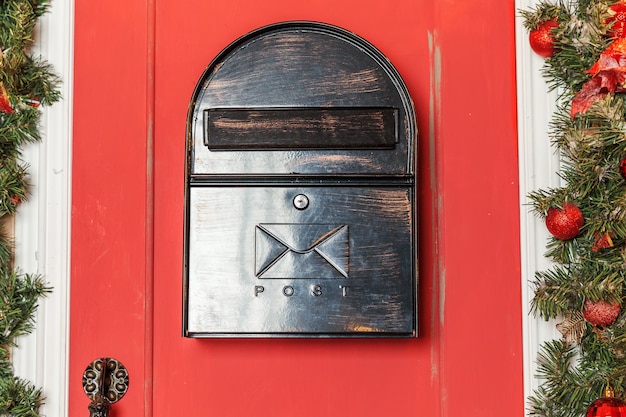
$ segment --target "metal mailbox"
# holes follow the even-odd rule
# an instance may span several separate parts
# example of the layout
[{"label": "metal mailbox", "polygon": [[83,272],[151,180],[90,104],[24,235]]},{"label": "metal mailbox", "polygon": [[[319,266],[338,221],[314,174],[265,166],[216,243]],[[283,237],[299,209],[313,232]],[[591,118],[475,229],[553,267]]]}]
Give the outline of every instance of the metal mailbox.
[{"label": "metal mailbox", "polygon": [[195,88],[188,113],[184,267],[183,334],[188,337],[407,337],[416,336],[417,273],[415,156],[417,133],[413,104],[401,77],[387,59],[367,41],[341,28],[316,22],[285,22],[257,29],[232,43],[211,62]]}]

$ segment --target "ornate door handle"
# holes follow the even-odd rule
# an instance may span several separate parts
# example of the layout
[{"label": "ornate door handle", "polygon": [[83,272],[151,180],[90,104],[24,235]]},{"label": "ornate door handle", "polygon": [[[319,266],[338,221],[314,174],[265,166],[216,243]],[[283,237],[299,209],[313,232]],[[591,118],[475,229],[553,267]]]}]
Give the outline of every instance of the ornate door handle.
[{"label": "ornate door handle", "polygon": [[129,379],[127,370],[118,360],[111,358],[99,358],[90,363],[85,370],[82,381],[85,394],[92,400],[88,407],[90,413],[90,417],[107,417],[112,404],[118,401],[124,396],[128,389],[129,383]]}]

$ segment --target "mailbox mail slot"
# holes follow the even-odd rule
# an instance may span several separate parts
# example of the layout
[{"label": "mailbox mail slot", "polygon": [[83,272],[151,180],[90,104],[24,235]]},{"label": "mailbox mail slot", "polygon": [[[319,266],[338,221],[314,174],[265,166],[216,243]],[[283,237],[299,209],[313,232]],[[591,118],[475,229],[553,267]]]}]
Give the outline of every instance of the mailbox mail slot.
[{"label": "mailbox mail slot", "polygon": [[287,22],[260,28],[233,42],[208,65],[193,94],[188,115],[184,266],[183,334],[187,337],[408,337],[416,336],[417,306],[417,274],[415,156],[417,133],[413,105],[404,83],[390,62],[368,42],[343,29],[317,22]]},{"label": "mailbox mail slot", "polygon": [[217,109],[205,110],[205,143],[210,150],[227,149],[235,150],[305,149],[393,149],[397,140],[396,111],[392,108],[371,109],[367,108],[341,108],[327,109],[292,108],[290,109],[262,109],[255,110],[233,109]]}]

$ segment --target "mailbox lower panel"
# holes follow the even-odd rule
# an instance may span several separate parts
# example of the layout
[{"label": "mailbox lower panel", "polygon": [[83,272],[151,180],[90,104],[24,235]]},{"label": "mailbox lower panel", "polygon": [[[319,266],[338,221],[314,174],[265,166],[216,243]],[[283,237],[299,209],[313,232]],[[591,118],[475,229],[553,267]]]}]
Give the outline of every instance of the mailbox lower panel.
[{"label": "mailbox lower panel", "polygon": [[235,336],[414,336],[416,319],[416,262],[412,205],[412,187],[404,186],[365,187],[334,186],[324,187],[199,186],[190,188],[188,195],[185,303],[184,319],[185,337]]}]

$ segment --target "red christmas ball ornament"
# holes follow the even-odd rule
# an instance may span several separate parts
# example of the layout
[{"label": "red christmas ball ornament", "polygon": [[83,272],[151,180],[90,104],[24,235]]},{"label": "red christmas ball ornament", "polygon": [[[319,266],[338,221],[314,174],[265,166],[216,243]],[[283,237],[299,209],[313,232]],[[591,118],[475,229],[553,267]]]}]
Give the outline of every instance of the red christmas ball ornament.
[{"label": "red christmas ball ornament", "polygon": [[620,399],[614,397],[614,392],[612,388],[608,387],[605,391],[605,396],[594,401],[589,407],[586,414],[586,417],[626,417],[626,403]]},{"label": "red christmas ball ornament", "polygon": [[626,157],[624,157],[620,162],[619,168],[621,176],[626,180]]},{"label": "red christmas ball ornament", "polygon": [[551,57],[555,51],[555,38],[551,30],[559,26],[555,19],[550,19],[539,24],[537,28],[530,31],[529,40],[530,45],[534,52],[545,58]]},{"label": "red christmas ball ornament", "polygon": [[597,327],[604,328],[614,323],[619,315],[622,307],[617,303],[610,303],[603,301],[599,301],[593,302],[589,300],[585,302],[585,306],[583,310],[583,316],[588,322]]},{"label": "red christmas ball ornament", "polygon": [[584,223],[584,218],[580,209],[574,203],[566,203],[560,208],[553,207],[548,210],[546,221],[546,227],[551,234],[558,239],[563,240],[568,240],[572,239],[578,235]]}]

